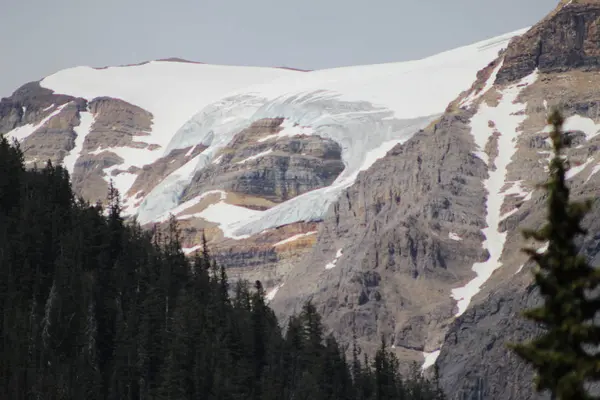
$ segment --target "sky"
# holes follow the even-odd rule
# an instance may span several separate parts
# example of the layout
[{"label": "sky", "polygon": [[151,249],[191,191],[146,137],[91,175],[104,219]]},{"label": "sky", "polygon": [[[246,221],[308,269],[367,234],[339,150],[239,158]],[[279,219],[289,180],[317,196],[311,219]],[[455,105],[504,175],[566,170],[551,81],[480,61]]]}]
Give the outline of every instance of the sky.
[{"label": "sky", "polygon": [[0,97],[7,97],[22,84],[40,79],[61,69],[83,65],[93,66],[122,65],[156,59],[175,57],[216,64],[271,66],[284,66],[305,69],[315,69],[416,59],[529,26],[537,22],[558,4],[558,0],[295,0],[114,0],[93,1],[71,0],[0,0]]}]

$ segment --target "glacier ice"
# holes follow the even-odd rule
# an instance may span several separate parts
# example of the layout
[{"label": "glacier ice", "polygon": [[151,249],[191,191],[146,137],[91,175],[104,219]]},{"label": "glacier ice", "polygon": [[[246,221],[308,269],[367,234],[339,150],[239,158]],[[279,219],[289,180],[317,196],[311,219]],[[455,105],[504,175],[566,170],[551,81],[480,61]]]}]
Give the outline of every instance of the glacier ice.
[{"label": "glacier ice", "polygon": [[237,223],[233,232],[239,237],[296,221],[319,220],[343,190],[352,184],[360,171],[366,169],[395,145],[405,141],[443,112],[448,103],[473,82],[478,71],[488,65],[508,43],[511,38],[526,31],[521,30],[419,60],[396,63],[337,68],[298,74],[282,74],[269,81],[240,86],[217,100],[209,101],[171,137],[166,146],[164,156],[173,150],[187,148],[201,143],[208,147],[194,165],[190,164],[184,174],[180,171],[166,178],[146,196],[139,209],[139,222],[150,222],[177,206],[194,175],[208,163],[220,164],[221,160],[215,157],[222,148],[228,145],[235,135],[253,122],[265,118],[284,118],[285,132],[261,140],[276,140],[282,136],[300,134],[315,135],[335,141],[340,144],[345,168],[333,185],[307,193]]},{"label": "glacier ice", "polygon": [[430,123],[437,115],[402,120],[394,118],[394,113],[386,107],[377,106],[365,101],[343,101],[337,93],[318,90],[313,92],[283,95],[271,100],[255,95],[247,94],[226,98],[203,109],[177,132],[167,147],[164,154],[201,143],[208,148],[197,157],[199,161],[191,161],[183,167],[186,172],[177,171],[166,178],[148,194],[139,209],[138,218],[142,224],[152,221],[169,210],[177,206],[185,189],[195,174],[211,162],[218,151],[229,144],[236,134],[253,122],[266,118],[285,118],[287,127],[298,125],[312,129],[298,130],[298,133],[307,133],[333,140],[340,144],[345,169],[331,186],[306,193],[263,212],[256,213],[232,226],[234,237],[251,235],[270,228],[295,222],[321,219],[329,206],[343,190],[354,182],[359,172],[366,169],[395,145],[408,139],[416,132]]}]

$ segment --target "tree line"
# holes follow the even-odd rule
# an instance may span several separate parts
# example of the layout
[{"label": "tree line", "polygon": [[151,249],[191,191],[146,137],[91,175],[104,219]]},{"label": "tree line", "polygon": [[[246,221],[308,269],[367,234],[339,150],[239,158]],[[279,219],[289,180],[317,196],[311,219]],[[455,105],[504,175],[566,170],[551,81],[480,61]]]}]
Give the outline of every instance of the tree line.
[{"label": "tree line", "polygon": [[73,194],[67,170],[49,163],[42,169],[27,170],[18,143],[9,143],[5,137],[0,139],[0,399],[115,399],[295,400],[375,400],[400,399],[440,400],[445,398],[435,378],[425,379],[417,367],[405,377],[400,372],[400,363],[384,342],[372,359],[362,354],[356,344],[348,351],[340,346],[333,335],[326,335],[320,316],[313,304],[306,302],[300,314],[290,318],[287,329],[283,329],[265,299],[265,292],[260,282],[229,282],[225,268],[217,264],[204,242],[203,250],[189,260],[183,253],[176,221],[172,217],[166,229],[145,231],[137,223],[123,220],[118,192],[111,187],[106,205],[88,203]]}]

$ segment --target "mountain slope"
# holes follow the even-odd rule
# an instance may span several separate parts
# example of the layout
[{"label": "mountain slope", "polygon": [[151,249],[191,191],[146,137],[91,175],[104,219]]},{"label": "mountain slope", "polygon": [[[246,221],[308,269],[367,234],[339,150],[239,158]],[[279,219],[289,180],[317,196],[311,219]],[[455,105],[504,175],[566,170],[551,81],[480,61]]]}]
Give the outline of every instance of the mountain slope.
[{"label": "mountain slope", "polygon": [[[547,138],[546,114],[554,106],[562,107],[573,142],[567,154],[572,167],[568,174],[574,198],[595,197],[600,189],[599,122],[600,86],[598,61],[600,5],[597,1],[562,2],[552,14],[510,43],[506,51],[480,72],[472,87],[453,100],[443,116],[377,161],[348,188],[327,212],[313,247],[278,290],[272,305],[285,316],[308,298],[317,304],[329,326],[350,341],[353,325],[366,346],[385,334],[403,360],[424,360],[427,367],[436,358],[444,386],[451,398],[529,399],[544,398],[533,393],[531,371],[507,349],[504,343],[529,338],[537,329],[520,318],[520,311],[540,300],[532,286],[526,256],[518,250],[525,245],[520,232],[520,227],[538,228],[544,219],[545,199],[535,186],[545,176],[550,148]],[[585,222],[591,233],[581,241],[583,251],[596,265],[600,259],[600,238],[597,233],[600,210],[598,204]]]},{"label": "mountain slope", "polygon": [[[218,260],[229,268],[230,276],[262,280],[272,304],[283,318],[311,297],[330,328],[348,344],[353,324],[367,352],[382,334],[387,335],[401,359],[432,363],[439,353],[442,367],[454,348],[447,336],[504,280],[509,282],[520,263],[516,226],[526,211],[539,202],[533,188],[544,159],[542,139],[544,105],[537,100],[545,78],[534,70],[508,74],[514,59],[520,60],[519,41],[508,42],[514,37],[528,38],[531,31],[523,30],[417,61],[306,72],[288,70],[214,66],[164,61],[135,66],[103,69],[75,68],[27,85],[0,103],[0,131],[21,140],[29,166],[48,158],[69,168],[75,189],[91,202],[105,198],[108,181],[112,178],[124,198],[125,211],[145,224],[164,223],[170,214],[176,215],[183,230],[186,253],[197,249],[204,231]],[[448,382],[456,376],[470,385],[471,359],[458,370],[445,369]],[[464,388],[447,384],[452,394]],[[463,355],[471,357],[476,342]]]}]

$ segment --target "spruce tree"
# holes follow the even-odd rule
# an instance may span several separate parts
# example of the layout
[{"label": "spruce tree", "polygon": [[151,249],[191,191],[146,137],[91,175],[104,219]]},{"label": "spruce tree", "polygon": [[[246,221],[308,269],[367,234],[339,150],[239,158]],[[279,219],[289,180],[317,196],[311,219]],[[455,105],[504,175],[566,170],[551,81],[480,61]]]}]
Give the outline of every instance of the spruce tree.
[{"label": "spruce tree", "polygon": [[600,282],[600,273],[586,262],[585,258],[581,256],[575,242],[576,237],[587,233],[581,226],[582,219],[591,206],[590,202],[571,202],[565,176],[568,167],[561,152],[568,143],[562,131],[563,118],[558,111],[553,111],[548,121],[553,127],[551,137],[554,154],[550,164],[548,182],[541,186],[547,191],[547,222],[539,231],[524,230],[525,238],[548,244],[547,250],[543,252],[530,248],[523,249],[538,266],[534,271],[535,283],[543,299],[543,305],[523,312],[526,318],[541,325],[545,330],[541,335],[526,343],[509,345],[518,355],[533,366],[537,374],[535,379],[537,391],[549,390],[555,399],[591,399],[585,388],[585,382],[600,380],[600,355],[586,351],[586,347],[600,345],[600,327],[593,325],[594,316],[600,308],[600,298],[591,295]]}]

